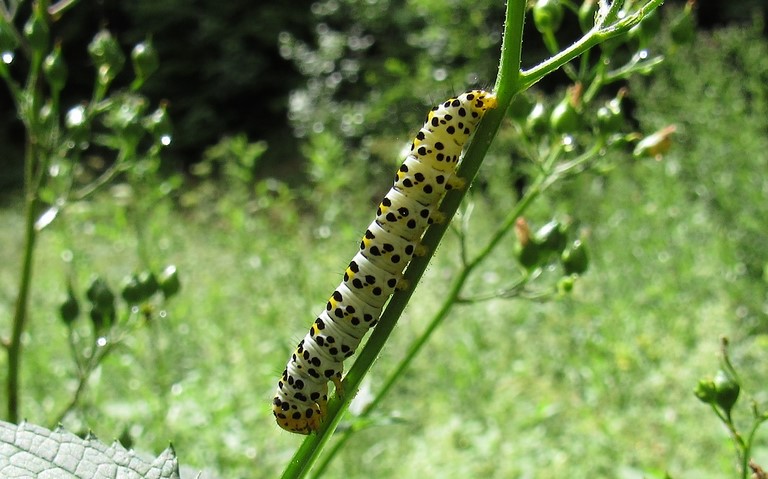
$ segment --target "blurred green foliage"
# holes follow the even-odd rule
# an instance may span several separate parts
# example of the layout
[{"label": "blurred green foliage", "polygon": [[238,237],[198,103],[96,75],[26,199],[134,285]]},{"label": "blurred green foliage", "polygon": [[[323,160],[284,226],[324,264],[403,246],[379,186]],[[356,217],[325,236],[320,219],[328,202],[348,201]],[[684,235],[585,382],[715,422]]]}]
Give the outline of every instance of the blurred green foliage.
[{"label": "blurred green foliage", "polygon": [[[768,244],[765,240],[768,211],[768,180],[763,172],[768,171],[768,68],[768,46],[765,41],[756,40],[761,36],[762,21],[758,21],[750,28],[736,27],[720,30],[670,52],[670,57],[658,74],[658,78],[642,97],[637,98],[637,114],[641,124],[659,126],[665,121],[673,121],[678,127],[675,141],[686,154],[685,159],[671,161],[666,166],[666,170],[686,186],[691,198],[704,203],[720,225],[719,234],[735,247],[736,260],[721,282],[732,298],[737,315],[750,330],[768,331],[768,312],[765,301],[768,294],[768,284],[763,280],[768,264]],[[637,79],[633,88],[641,89],[643,81]]]}]

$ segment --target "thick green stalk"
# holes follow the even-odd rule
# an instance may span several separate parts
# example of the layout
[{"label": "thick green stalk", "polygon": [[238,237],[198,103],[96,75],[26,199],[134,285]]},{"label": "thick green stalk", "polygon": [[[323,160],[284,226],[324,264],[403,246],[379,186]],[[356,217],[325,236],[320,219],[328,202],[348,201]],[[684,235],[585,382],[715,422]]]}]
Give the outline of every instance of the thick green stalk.
[{"label": "thick green stalk", "polygon": [[[405,290],[396,292],[384,311],[378,325],[345,378],[343,395],[335,397],[329,402],[328,415],[319,432],[308,437],[299,448],[283,474],[283,479],[305,477],[316,460],[325,444],[330,438],[343,413],[356,394],[364,377],[378,356],[414,291],[416,285],[425,271],[431,256],[447,230],[449,223],[467,192],[466,189],[447,196],[441,205],[441,211],[447,216],[444,223],[430,226],[421,242],[429,249],[430,254],[412,259],[405,273],[405,279],[412,286]],[[496,91],[499,108],[488,112],[479,127],[464,157],[463,165],[459,173],[469,184],[474,178],[513,97],[519,90],[516,84],[519,73],[525,8],[525,0],[510,0],[507,5],[504,40],[499,74],[497,78]]]}]

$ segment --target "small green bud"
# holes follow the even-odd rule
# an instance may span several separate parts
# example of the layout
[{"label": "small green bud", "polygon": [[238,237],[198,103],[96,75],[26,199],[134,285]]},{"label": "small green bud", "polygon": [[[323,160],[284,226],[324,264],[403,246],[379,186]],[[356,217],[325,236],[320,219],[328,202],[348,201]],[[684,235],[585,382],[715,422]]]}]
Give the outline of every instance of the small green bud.
[{"label": "small green bud", "polygon": [[557,283],[557,292],[560,294],[568,294],[572,292],[576,278],[572,276],[565,276],[560,278]]},{"label": "small green bud", "polygon": [[517,244],[515,251],[516,257],[521,265],[528,270],[532,270],[538,267],[541,262],[541,254],[540,245],[534,242],[530,242],[525,244]]},{"label": "small green bud", "polygon": [[580,7],[578,11],[578,18],[579,24],[583,32],[591,30],[594,25],[598,6],[596,0],[585,0]]},{"label": "small green bud", "polygon": [[633,151],[634,158],[652,157],[659,160],[670,148],[672,144],[671,136],[676,130],[675,125],[670,125],[644,138],[638,142]]},{"label": "small green bud", "polygon": [[105,281],[101,277],[96,277],[92,282],[86,292],[86,296],[92,304],[94,309],[98,311],[105,312],[114,311],[115,307],[114,306],[115,296]]},{"label": "small green bud", "polygon": [[64,123],[73,141],[78,145],[88,144],[87,143],[89,136],[89,126],[86,115],[87,115],[86,109],[84,105],[79,105],[72,108],[66,113]]},{"label": "small green bud", "polygon": [[566,233],[567,229],[567,225],[565,225],[556,220],[551,220],[540,228],[537,231],[534,237],[536,243],[540,245],[543,253],[555,253],[559,254],[565,249],[567,242],[567,237]]},{"label": "small green bud", "polygon": [[538,101],[531,110],[526,119],[525,126],[526,132],[531,136],[538,136],[547,132],[547,113],[543,102]]},{"label": "small green bud", "polygon": [[97,70],[98,81],[103,84],[107,84],[111,82],[123,68],[125,61],[125,57],[118,43],[108,30],[100,30],[94,37],[88,46],[88,51]]},{"label": "small green bud", "polygon": [[36,3],[32,14],[24,26],[23,31],[24,35],[33,51],[42,53],[49,49],[50,30],[45,17],[46,13],[40,5]]},{"label": "small green bud", "polygon": [[47,81],[52,91],[56,93],[60,92],[64,87],[67,77],[67,68],[62,56],[61,49],[61,45],[57,43],[51,53],[47,55],[43,62],[43,71]]},{"label": "small green bud", "polygon": [[167,110],[167,102],[161,102],[160,106],[152,113],[143,119],[142,123],[145,129],[155,137],[155,139],[166,145],[170,140],[172,132],[172,125]]},{"label": "small green bud", "polygon": [[738,399],[740,392],[740,386],[732,376],[720,369],[715,376],[713,383],[715,387],[715,401],[728,415]]},{"label": "small green bud", "polygon": [[701,379],[698,383],[694,391],[694,393],[698,399],[707,404],[711,404],[715,403],[716,397],[716,388],[714,382],[711,380],[705,379]]},{"label": "small green bud", "polygon": [[144,134],[144,129],[141,123],[142,117],[148,105],[147,101],[144,97],[134,94],[126,94],[119,96],[114,96],[115,100],[110,106],[106,114],[103,119],[104,125],[118,133],[125,139],[138,142]]},{"label": "small green bud", "polygon": [[166,299],[176,295],[180,289],[181,286],[176,267],[173,265],[168,265],[161,273],[158,280],[161,291]]},{"label": "small green bud", "polygon": [[133,305],[140,303],[143,298],[140,289],[138,277],[134,274],[124,278],[122,286],[121,295],[128,304]]},{"label": "small green bud", "polygon": [[152,42],[149,39],[135,45],[131,53],[131,58],[135,75],[141,81],[145,80],[155,72],[159,66],[159,61],[157,53],[153,46]]},{"label": "small green bud", "polygon": [[72,290],[69,286],[67,296],[60,306],[59,311],[60,317],[65,324],[69,326],[76,320],[79,315],[80,311],[79,303]]},{"label": "small green bud", "polygon": [[532,236],[527,221],[523,218],[518,218],[515,224],[515,233],[518,241],[515,247],[515,255],[522,266],[528,270],[532,270],[539,266],[542,254],[539,245]]},{"label": "small green bud", "polygon": [[581,275],[588,269],[589,263],[589,258],[585,246],[581,240],[575,240],[571,245],[562,252],[561,261],[566,275]]},{"label": "small green bud", "polygon": [[536,29],[541,33],[555,33],[559,28],[563,19],[563,8],[559,0],[537,0],[533,7],[533,18]]},{"label": "small green bud", "polygon": [[159,290],[159,285],[156,277],[153,272],[147,271],[142,271],[137,277],[139,289],[141,295],[141,299],[145,300],[149,298]]},{"label": "small green bud", "polygon": [[38,116],[39,124],[49,131],[54,128],[54,124],[57,120],[52,103],[52,100],[48,99],[40,108]]},{"label": "small green bud", "polygon": [[564,99],[555,106],[550,117],[550,125],[555,132],[562,133],[567,133],[575,131],[579,125],[579,118],[578,113],[576,110],[567,99]]}]

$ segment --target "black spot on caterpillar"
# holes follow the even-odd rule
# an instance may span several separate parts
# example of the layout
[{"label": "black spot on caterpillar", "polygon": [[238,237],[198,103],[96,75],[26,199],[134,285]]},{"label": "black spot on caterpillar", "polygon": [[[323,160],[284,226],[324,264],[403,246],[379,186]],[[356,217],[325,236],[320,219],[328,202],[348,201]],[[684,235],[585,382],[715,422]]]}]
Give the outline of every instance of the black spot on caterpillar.
[{"label": "black spot on caterpillar", "polygon": [[405,268],[419,248],[419,241],[426,229],[438,216],[436,210],[447,189],[463,186],[463,180],[453,176],[464,145],[487,110],[497,107],[495,95],[482,90],[471,90],[433,107],[413,141],[408,155],[396,173],[393,186],[380,203],[374,220],[363,235],[359,250],[345,271],[343,280],[327,302],[326,310],[317,317],[310,331],[298,345],[288,362],[279,381],[273,404],[273,413],[279,426],[291,432],[307,434],[318,430],[326,413],[329,381],[333,381],[339,392],[343,368],[343,360],[352,355],[367,331],[377,323],[383,306],[395,290]]}]

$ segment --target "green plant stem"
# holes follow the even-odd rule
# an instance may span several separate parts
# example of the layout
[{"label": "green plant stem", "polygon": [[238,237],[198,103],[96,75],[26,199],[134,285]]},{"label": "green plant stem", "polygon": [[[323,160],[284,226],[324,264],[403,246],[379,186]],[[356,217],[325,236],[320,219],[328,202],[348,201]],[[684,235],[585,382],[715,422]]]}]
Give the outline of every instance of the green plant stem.
[{"label": "green plant stem", "polygon": [[33,52],[31,64],[24,92],[15,92],[11,80],[7,82],[15,94],[16,108],[26,128],[26,139],[24,163],[24,234],[22,260],[18,291],[12,323],[11,339],[8,345],[7,420],[13,423],[18,422],[20,415],[20,385],[22,345],[21,338],[28,321],[28,308],[33,269],[34,252],[38,233],[35,228],[38,206],[39,191],[47,173],[46,158],[40,143],[40,138],[43,127],[39,117],[42,98],[40,74],[43,56],[43,52]]},{"label": "green plant stem", "polygon": [[765,422],[768,418],[764,417],[756,417],[747,438],[742,459],[742,478],[747,479],[749,469],[750,469],[749,465],[751,457],[751,451],[755,434],[764,421]]},{"label": "green plant stem", "polygon": [[69,341],[71,350],[77,366],[77,372],[78,384],[73,395],[68,403],[57,416],[51,427],[61,423],[70,412],[76,407],[89,384],[89,380],[93,372],[119,343],[120,339],[109,339],[107,343],[103,346],[98,346],[98,335],[94,336],[92,346],[92,355],[81,363],[73,339],[73,332],[70,328]]},{"label": "green plant stem", "polygon": [[19,397],[20,385],[22,343],[21,338],[27,322],[29,297],[33,267],[34,252],[37,236],[35,226],[37,207],[37,186],[34,181],[34,163],[36,151],[33,138],[28,138],[25,156],[25,220],[22,263],[14,314],[12,324],[11,338],[8,345],[7,411],[7,421],[17,424],[20,414],[20,401]]},{"label": "green plant stem", "polygon": [[77,191],[71,194],[70,200],[75,201],[80,201],[84,200],[105,185],[109,183],[126,168],[126,158],[129,158],[124,149],[120,149],[114,163],[102,172],[100,176]]},{"label": "green plant stem", "polygon": [[[597,25],[580,39],[563,51],[538,65],[521,73],[523,89],[527,89],[545,76],[571,61],[593,47],[611,38],[624,34],[662,4],[664,0],[649,0],[641,9],[614,24],[611,23],[618,11],[613,12],[622,2],[615,1],[611,7],[611,13],[602,19],[601,23]],[[605,26],[606,22],[610,25]]]}]

